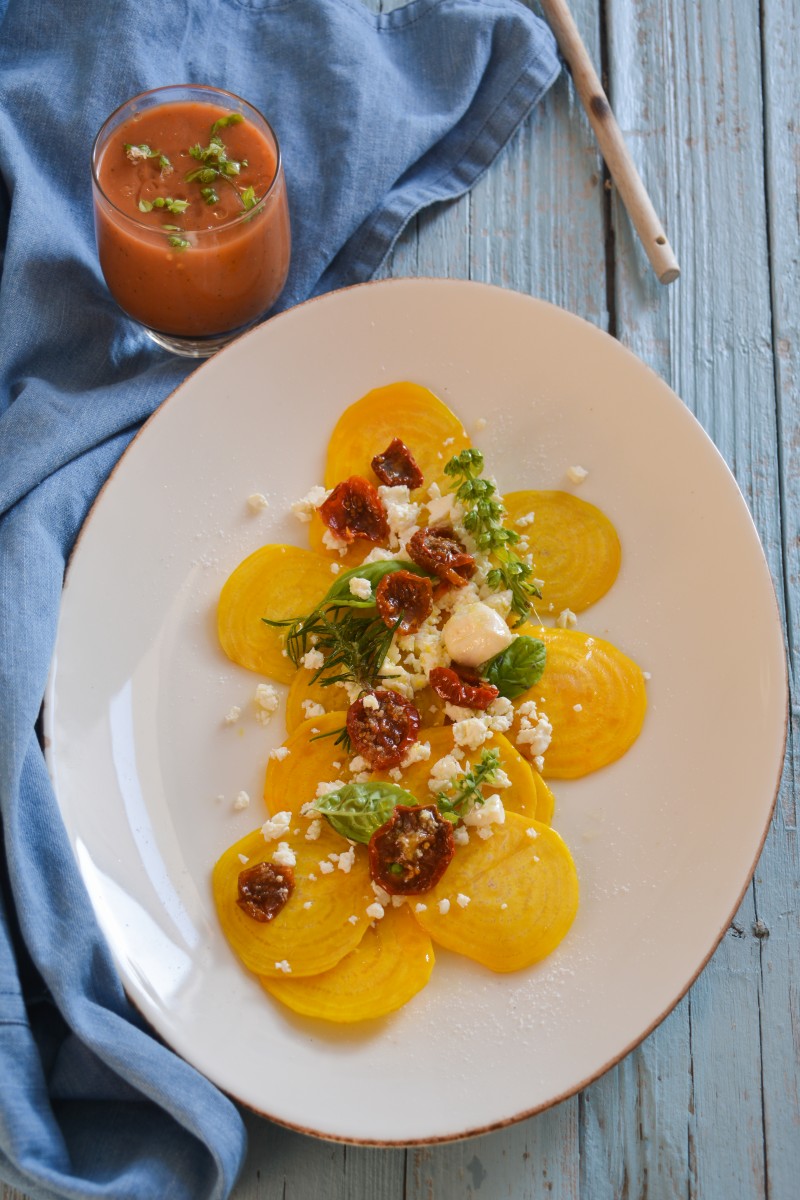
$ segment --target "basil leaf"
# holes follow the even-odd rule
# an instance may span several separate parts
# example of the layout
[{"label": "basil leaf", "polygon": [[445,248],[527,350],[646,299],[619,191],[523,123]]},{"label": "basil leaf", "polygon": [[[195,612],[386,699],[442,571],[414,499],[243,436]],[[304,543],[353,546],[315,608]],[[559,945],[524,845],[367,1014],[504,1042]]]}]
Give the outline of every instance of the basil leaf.
[{"label": "basil leaf", "polygon": [[[378,584],[385,575],[400,570],[406,570],[422,576],[428,576],[430,572],[409,561],[392,559],[378,561],[352,568],[338,576],[336,581],[329,590],[319,608],[332,604],[355,607],[370,607],[375,605],[375,594]],[[365,578],[370,582],[372,591],[369,599],[362,600],[350,592],[350,581],[354,578]]]},{"label": "basil leaf", "polygon": [[491,659],[480,668],[480,674],[498,689],[501,695],[509,699],[513,699],[519,696],[540,680],[545,667],[546,657],[546,648],[543,641],[526,635],[521,635],[516,638],[502,651]]},{"label": "basil leaf", "polygon": [[333,828],[344,837],[363,844],[368,843],[373,833],[390,819],[397,804],[415,806],[418,802],[412,794],[398,786],[381,782],[348,784],[317,799],[314,805],[315,810],[326,816]]}]

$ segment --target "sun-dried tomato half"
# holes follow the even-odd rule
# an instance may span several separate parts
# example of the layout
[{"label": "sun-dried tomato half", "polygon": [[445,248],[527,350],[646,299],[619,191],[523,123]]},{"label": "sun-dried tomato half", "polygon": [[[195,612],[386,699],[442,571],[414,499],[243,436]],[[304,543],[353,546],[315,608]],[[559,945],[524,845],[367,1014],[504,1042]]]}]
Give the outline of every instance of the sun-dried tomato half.
[{"label": "sun-dried tomato half", "polygon": [[407,551],[412,561],[424,567],[456,587],[463,587],[475,570],[475,561],[450,529],[424,527],[416,532],[407,544]]},{"label": "sun-dried tomato half", "polygon": [[248,916],[260,922],[269,922],[280,912],[288,900],[295,886],[294,871],[289,867],[281,867],[262,861],[241,871],[238,877],[238,896],[237,903]]},{"label": "sun-dried tomato half", "polygon": [[378,611],[386,626],[392,629],[402,614],[398,630],[403,633],[416,632],[432,611],[433,601],[433,591],[431,579],[405,570],[396,570],[383,576],[376,590],[376,600]]},{"label": "sun-dried tomato half", "polygon": [[420,714],[415,706],[394,690],[378,688],[360,697],[347,709],[346,728],[354,753],[366,759],[374,770],[384,770],[398,765],[409,746],[416,740],[420,725]]},{"label": "sun-dried tomato half", "polygon": [[395,437],[384,452],[374,457],[371,463],[372,469],[383,484],[389,486],[405,485],[412,489],[421,487],[424,481],[423,475],[410,450],[400,438]]},{"label": "sun-dried tomato half", "polygon": [[318,509],[321,518],[336,537],[350,544],[359,537],[372,542],[380,542],[389,538],[389,528],[386,511],[375,486],[363,477],[353,476],[335,486],[331,493]]},{"label": "sun-dried tomato half", "polygon": [[430,671],[429,682],[432,689],[442,699],[457,706],[485,710],[499,694],[498,688],[488,683],[472,683],[460,677],[456,671],[451,668],[437,667]]},{"label": "sun-dried tomato half", "polygon": [[397,805],[391,818],[372,835],[368,848],[371,877],[390,894],[405,895],[423,893],[433,888],[440,879],[454,855],[453,824],[441,817],[434,804],[426,806],[411,806]]}]

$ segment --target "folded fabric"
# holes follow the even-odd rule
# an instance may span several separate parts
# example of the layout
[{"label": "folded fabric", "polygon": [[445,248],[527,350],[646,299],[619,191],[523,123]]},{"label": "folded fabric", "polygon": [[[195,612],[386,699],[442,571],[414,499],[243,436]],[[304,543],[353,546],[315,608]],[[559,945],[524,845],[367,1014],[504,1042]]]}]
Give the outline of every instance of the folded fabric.
[{"label": "folded fabric", "polygon": [[65,559],[101,485],[139,426],[195,365],[162,352],[114,306],[99,272],[92,228],[89,158],[94,134],[112,109],[141,90],[173,82],[207,82],[242,94],[269,116],[283,148],[293,227],[293,261],[287,286],[276,310],[372,275],[413,213],[470,189],[559,72],[550,32],[517,0],[420,0],[378,15],[356,0],[192,0],[167,8],[157,0],[116,0],[113,5],[55,0],[0,0],[0,312],[0,796],[3,852],[0,899],[0,1177],[33,1197],[111,1197],[115,1200],[195,1200],[229,1195],[241,1164],[246,1140],[237,1107],[155,1037],[128,1001],[97,926],[60,818],[35,729],[55,638]]}]

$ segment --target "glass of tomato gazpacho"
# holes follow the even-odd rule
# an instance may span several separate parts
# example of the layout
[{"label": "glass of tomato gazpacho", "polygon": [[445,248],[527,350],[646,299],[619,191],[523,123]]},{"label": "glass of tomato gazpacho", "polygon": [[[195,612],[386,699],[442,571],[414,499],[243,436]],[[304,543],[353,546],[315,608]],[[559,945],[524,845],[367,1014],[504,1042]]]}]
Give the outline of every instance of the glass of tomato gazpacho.
[{"label": "glass of tomato gazpacho", "polygon": [[257,109],[231,93],[205,85],[169,85],[136,96],[115,111],[99,131],[91,154],[95,223],[99,260],[109,289],[124,312],[143,325],[154,340],[175,353],[206,358],[264,315],[278,299],[288,274],[291,241],[287,197],[280,148],[272,128]]}]

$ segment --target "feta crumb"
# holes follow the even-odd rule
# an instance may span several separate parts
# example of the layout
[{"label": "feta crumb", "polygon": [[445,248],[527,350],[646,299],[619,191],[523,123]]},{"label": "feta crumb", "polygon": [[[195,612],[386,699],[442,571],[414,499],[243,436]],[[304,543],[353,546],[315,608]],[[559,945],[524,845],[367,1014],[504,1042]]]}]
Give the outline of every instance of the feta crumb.
[{"label": "feta crumb", "polygon": [[312,648],[299,658],[299,662],[306,668],[310,670],[316,670],[324,666],[325,661],[324,656],[319,650]]},{"label": "feta crumb", "polygon": [[323,534],[322,540],[324,548],[334,551],[338,551],[341,556],[347,553],[348,544],[345,540],[338,537],[329,529],[326,528]]},{"label": "feta crumb", "polygon": [[396,783],[398,783],[402,780],[403,776],[402,770],[398,768],[391,768],[388,773],[391,779]]},{"label": "feta crumb", "polygon": [[266,841],[277,840],[283,837],[290,827],[292,816],[291,811],[281,811],[270,818],[262,825],[261,830],[263,836]]},{"label": "feta crumb", "polygon": [[564,608],[560,613],[557,619],[556,624],[561,628],[571,628],[575,626],[577,621],[576,614],[568,608]]},{"label": "feta crumb", "polygon": [[341,571],[341,564],[333,561],[330,565],[330,569],[333,574],[336,575]]},{"label": "feta crumb", "polygon": [[526,835],[531,839],[536,839],[539,835],[537,830],[533,827],[526,828]]},{"label": "feta crumb", "polygon": [[417,913],[421,913],[427,911],[427,905],[421,902],[420,902],[415,905],[414,910]]},{"label": "feta crumb", "polygon": [[381,904],[374,902],[367,907],[366,912],[367,916],[374,920],[382,919],[384,915],[384,910]]},{"label": "feta crumb", "polygon": [[462,893],[458,893],[456,898],[456,902],[461,908],[466,908],[469,904],[472,898]]},{"label": "feta crumb", "polygon": [[303,907],[306,911],[307,910],[311,908],[313,903],[312,901],[306,901],[303,903]]},{"label": "feta crumb", "polygon": [[358,916],[354,914],[348,917],[348,922],[353,925],[356,925],[358,922]]},{"label": "feta crumb", "polygon": [[390,901],[390,895],[383,887],[373,880],[371,883],[372,889],[379,903],[384,906],[388,905]]},{"label": "feta crumb", "polygon": [[465,825],[476,827],[480,829],[495,824],[503,824],[505,820],[505,811],[500,795],[494,794],[486,799],[483,804],[475,805],[466,815],[463,819]]},{"label": "feta crumb", "polygon": [[567,475],[570,481],[575,484],[580,484],[588,477],[588,471],[581,466],[577,465],[573,465],[567,471]]},{"label": "feta crumb", "polygon": [[330,793],[338,790],[345,786],[341,780],[327,782],[321,781],[317,786],[315,798],[318,799]]},{"label": "feta crumb", "polygon": [[429,760],[431,755],[431,747],[430,742],[415,741],[406,751],[401,761],[401,766],[405,769],[415,763]]},{"label": "feta crumb", "polygon": [[296,856],[293,850],[288,843],[281,841],[272,856],[272,863],[277,866],[286,867],[292,867],[296,866]]},{"label": "feta crumb", "polygon": [[259,492],[255,492],[248,496],[247,503],[250,510],[254,513],[260,512],[269,507],[269,502],[266,496]]},{"label": "feta crumb", "polygon": [[372,597],[372,586],[369,580],[365,577],[355,576],[349,580],[349,590],[352,595],[358,599],[369,601]]},{"label": "feta crumb", "polygon": [[515,523],[517,527],[522,528],[528,527],[534,523],[535,517],[535,513],[532,511],[516,519]]},{"label": "feta crumb", "polygon": [[353,773],[359,773],[365,770],[369,769],[369,764],[366,759],[359,755],[355,755],[349,762],[349,770]]},{"label": "feta crumb", "polygon": [[321,831],[321,820],[317,818],[310,822],[305,834],[305,840],[314,841],[319,839]]},{"label": "feta crumb", "polygon": [[380,707],[380,702],[374,694],[368,693],[362,698],[362,705],[365,710],[378,710]]},{"label": "feta crumb", "polygon": [[500,906],[501,910],[505,910],[508,908],[508,904],[504,901]]},{"label": "feta crumb", "polygon": [[302,700],[301,706],[306,720],[319,717],[326,714],[324,706],[310,699]]},{"label": "feta crumb", "polygon": [[349,850],[339,855],[338,862],[338,869],[349,875],[355,860],[355,848],[351,845]]},{"label": "feta crumb", "polygon": [[269,754],[269,758],[280,762],[286,759],[290,753],[290,749],[286,746],[280,746],[272,749]]},{"label": "feta crumb", "polygon": [[291,967],[288,961],[285,959],[274,963],[276,969],[286,974],[291,973]]},{"label": "feta crumb", "polygon": [[459,825],[453,832],[453,838],[456,845],[465,845],[469,843],[469,831],[465,826]]},{"label": "feta crumb", "polygon": [[578,703],[576,703],[573,707],[573,711],[577,713],[578,713],[582,712],[583,708],[582,704]]},{"label": "feta crumb", "polygon": [[642,672],[644,680],[650,680],[652,677],[650,672],[648,671],[644,671]]},{"label": "feta crumb", "polygon": [[441,790],[448,790],[452,785],[453,779],[462,773],[460,763],[453,754],[443,756],[432,765],[428,783],[429,789],[434,792]]},{"label": "feta crumb", "polygon": [[482,827],[478,829],[478,835],[482,840],[486,840],[492,837],[494,832],[491,827]]},{"label": "feta crumb", "polygon": [[276,689],[270,684],[261,683],[257,686],[254,698],[254,702],[256,706],[265,712],[271,714],[275,712],[279,703],[279,698]]},{"label": "feta crumb", "polygon": [[327,489],[318,485],[310,490],[305,497],[291,504],[291,509],[298,520],[304,523],[309,523],[315,510],[321,505],[330,493]]},{"label": "feta crumb", "polygon": [[309,881],[313,882],[317,882],[317,876],[313,873],[309,873],[308,877]]},{"label": "feta crumb", "polygon": [[234,705],[229,710],[224,719],[226,725],[231,725],[235,723],[239,720],[242,711],[240,706]]},{"label": "feta crumb", "polygon": [[250,803],[250,799],[249,794],[245,791],[239,791],[233,802],[233,807],[235,811],[242,811],[248,807]]},{"label": "feta crumb", "polygon": [[321,873],[325,875],[333,873],[335,869],[334,864],[326,860],[321,860],[318,865]]},{"label": "feta crumb", "polygon": [[453,724],[452,729],[455,744],[470,749],[477,749],[490,737],[491,732],[486,721],[479,717],[472,717],[465,720],[460,720]]},{"label": "feta crumb", "polygon": [[[552,726],[545,714],[539,714],[535,725],[527,715],[523,714],[520,719],[520,725],[516,735],[516,741],[517,745],[528,747],[531,755],[539,758],[549,747],[552,735]],[[522,713],[524,705],[518,710]]]},{"label": "feta crumb", "polygon": [[239,861],[244,865],[249,861],[248,857],[240,852],[238,856]]},{"label": "feta crumb", "polygon": [[445,915],[449,912],[450,908],[450,899],[444,898],[438,902],[438,909],[441,914]]}]

